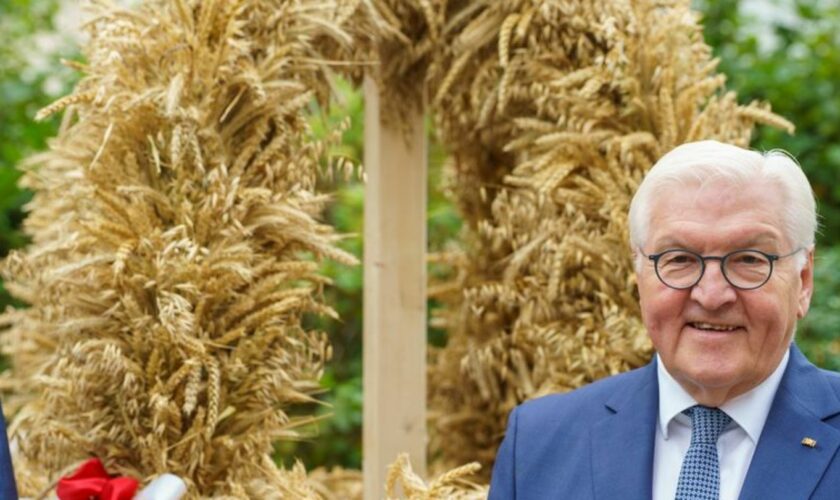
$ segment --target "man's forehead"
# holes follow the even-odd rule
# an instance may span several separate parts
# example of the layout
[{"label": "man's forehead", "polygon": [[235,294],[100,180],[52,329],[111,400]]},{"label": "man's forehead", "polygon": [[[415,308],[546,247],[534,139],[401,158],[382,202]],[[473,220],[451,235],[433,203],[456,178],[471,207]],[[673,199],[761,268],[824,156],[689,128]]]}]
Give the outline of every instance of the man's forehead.
[{"label": "man's forehead", "polygon": [[[651,202],[649,216],[650,225],[655,228],[663,222],[684,221],[693,221],[718,226],[722,218],[727,219],[734,218],[748,230],[755,222],[758,226],[771,225],[773,229],[781,230],[784,223],[784,194],[777,184],[759,183],[742,185],[730,183],[719,178],[705,182],[675,185],[661,191]],[[776,231],[760,231],[761,227],[757,227],[752,237],[779,237]]]}]

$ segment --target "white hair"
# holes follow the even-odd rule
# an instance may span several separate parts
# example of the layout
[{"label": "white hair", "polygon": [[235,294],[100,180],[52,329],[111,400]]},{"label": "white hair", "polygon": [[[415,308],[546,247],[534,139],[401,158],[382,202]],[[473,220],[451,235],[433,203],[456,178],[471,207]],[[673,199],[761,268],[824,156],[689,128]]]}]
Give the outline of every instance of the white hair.
[{"label": "white hair", "polygon": [[[665,190],[693,184],[703,185],[707,182],[721,180],[736,187],[765,182],[778,186],[782,194],[780,202],[783,219],[783,233],[794,247],[813,248],[817,226],[816,203],[812,189],[802,169],[793,157],[783,150],[772,150],[763,154],[735,146],[714,141],[701,141],[681,145],[664,155],[647,173],[631,201],[629,212],[630,243],[636,249],[643,248],[648,236],[651,215],[651,201]],[[801,252],[800,267],[805,264],[808,252]]]}]

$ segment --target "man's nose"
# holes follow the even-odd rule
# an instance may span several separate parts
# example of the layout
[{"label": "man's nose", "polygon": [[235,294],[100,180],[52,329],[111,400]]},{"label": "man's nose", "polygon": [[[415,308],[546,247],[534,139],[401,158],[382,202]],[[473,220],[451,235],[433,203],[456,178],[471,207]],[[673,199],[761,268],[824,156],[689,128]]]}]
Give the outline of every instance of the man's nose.
[{"label": "man's nose", "polygon": [[722,271],[722,263],[719,261],[707,261],[703,275],[698,283],[694,285],[691,290],[691,298],[708,310],[715,310],[731,302],[734,302],[736,298],[736,290],[725,278]]}]

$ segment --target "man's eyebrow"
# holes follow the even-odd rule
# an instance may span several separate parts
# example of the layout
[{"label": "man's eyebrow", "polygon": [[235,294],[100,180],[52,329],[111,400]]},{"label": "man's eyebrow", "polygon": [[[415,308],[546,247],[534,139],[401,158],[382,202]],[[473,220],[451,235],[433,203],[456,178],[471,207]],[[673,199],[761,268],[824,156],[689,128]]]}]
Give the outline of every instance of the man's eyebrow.
[{"label": "man's eyebrow", "polygon": [[[747,249],[759,245],[770,243],[775,243],[779,241],[778,235],[768,231],[759,233],[743,239],[736,238],[731,241],[733,247],[740,249]],[[654,248],[658,251],[666,249],[675,248],[692,249],[693,245],[688,244],[685,240],[674,237],[667,236],[654,242]]]},{"label": "man's eyebrow", "polygon": [[763,232],[749,238],[745,240],[733,240],[737,243],[740,243],[740,246],[745,247],[749,247],[765,243],[775,243],[779,241],[778,235],[768,232]]}]

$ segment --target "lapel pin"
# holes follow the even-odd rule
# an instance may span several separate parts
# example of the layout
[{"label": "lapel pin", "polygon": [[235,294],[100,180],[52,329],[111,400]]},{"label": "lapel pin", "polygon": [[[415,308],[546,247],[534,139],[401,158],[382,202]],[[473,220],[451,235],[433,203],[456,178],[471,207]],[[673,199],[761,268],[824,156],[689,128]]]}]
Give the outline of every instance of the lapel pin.
[{"label": "lapel pin", "polygon": [[816,447],[817,441],[814,439],[810,437],[804,437],[801,442],[802,445],[810,448],[814,448]]}]

